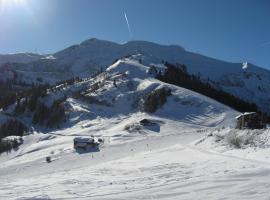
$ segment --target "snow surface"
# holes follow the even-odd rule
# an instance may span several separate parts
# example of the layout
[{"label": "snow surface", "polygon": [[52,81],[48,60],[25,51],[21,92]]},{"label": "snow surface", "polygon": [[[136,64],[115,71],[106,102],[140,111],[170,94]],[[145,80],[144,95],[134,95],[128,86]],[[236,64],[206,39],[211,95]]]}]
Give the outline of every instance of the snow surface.
[{"label": "snow surface", "polygon": [[[15,151],[0,156],[0,199],[103,199],[178,199],[269,199],[270,173],[270,164],[268,160],[269,151],[268,140],[262,145],[265,138],[269,138],[269,130],[259,132],[255,131],[249,134],[259,135],[253,145],[245,145],[243,149],[235,149],[230,146],[225,138],[230,133],[245,135],[245,131],[237,131],[233,129],[236,117],[239,113],[211,99],[194,92],[178,87],[163,83],[153,78],[148,67],[132,59],[122,59],[108,68],[105,72],[92,79],[88,79],[71,86],[63,87],[60,92],[52,93],[47,97],[46,101],[74,91],[86,91],[86,95],[93,96],[101,100],[107,100],[107,104],[89,104],[88,102],[70,97],[65,102],[70,111],[70,119],[59,129],[54,131],[38,132],[23,137],[24,143]],[[140,111],[140,104],[137,99],[160,87],[167,87],[172,90],[172,94],[161,108],[151,115]],[[92,152],[76,152],[73,148],[73,138],[78,137],[87,137],[91,135],[104,138],[104,144],[100,147],[100,151]],[[144,126],[138,124],[143,119],[148,119],[155,123]],[[47,156],[51,157],[51,164],[44,161]],[[135,129],[126,129],[131,126]],[[113,86],[115,80],[117,87]]]}]

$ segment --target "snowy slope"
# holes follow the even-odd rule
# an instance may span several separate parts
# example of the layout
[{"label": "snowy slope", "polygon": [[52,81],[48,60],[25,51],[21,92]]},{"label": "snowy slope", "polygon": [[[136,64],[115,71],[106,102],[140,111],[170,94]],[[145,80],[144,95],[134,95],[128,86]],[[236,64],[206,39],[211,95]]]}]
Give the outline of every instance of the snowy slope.
[{"label": "snowy slope", "polygon": [[[87,199],[91,198],[100,199],[117,199],[136,198],[148,199],[152,196],[147,191],[151,191],[154,199],[173,198],[180,198],[181,190],[185,190],[182,184],[187,186],[194,181],[206,178],[202,168],[210,168],[208,176],[219,162],[227,162],[234,166],[232,171],[237,171],[240,167],[226,159],[215,156],[208,158],[208,154],[187,146],[191,142],[200,138],[205,130],[209,131],[218,127],[234,125],[234,117],[239,113],[213,100],[191,91],[164,83],[154,79],[149,67],[139,63],[136,59],[122,59],[112,65],[103,73],[92,79],[86,79],[73,85],[64,87],[59,91],[51,93],[43,100],[48,104],[54,99],[65,95],[69,95],[65,103],[69,111],[69,120],[58,130],[45,133],[39,132],[24,137],[24,142],[16,152],[0,155],[0,180],[0,199]],[[164,105],[153,114],[148,114],[142,111],[140,105],[140,100],[150,92],[161,87],[166,87],[172,89],[172,94]],[[102,136],[106,140],[99,152],[78,153],[73,150],[72,141],[75,136],[89,136],[91,135]],[[95,97],[97,102],[104,103],[91,103],[82,99],[74,98],[71,94],[78,91],[89,97]],[[146,118],[150,119],[154,125],[144,127],[139,125],[139,121]],[[45,156],[51,156],[53,161],[49,164],[45,162]],[[179,187],[178,194],[172,192]],[[185,195],[192,200],[192,195]],[[134,129],[127,129],[127,127],[137,127]],[[208,161],[213,159],[209,166]],[[221,177],[225,175],[221,172]]]},{"label": "snowy slope", "polygon": [[[68,96],[65,103],[70,113],[69,120],[57,130],[44,132],[36,132],[23,138],[24,142],[17,151],[0,155],[0,199],[14,200],[31,199],[103,199],[155,199],[159,200],[198,199],[269,199],[269,184],[270,164],[267,159],[269,148],[266,143],[261,150],[259,145],[255,147],[247,146],[243,149],[236,150],[226,145],[226,141],[215,142],[215,134],[226,135],[234,130],[234,117],[239,113],[211,99],[194,92],[175,86],[163,83],[155,79],[150,67],[141,63],[136,59],[125,58],[118,61],[109,67],[95,78],[87,79],[70,86],[64,86],[58,92],[51,92],[44,100],[49,104],[54,99],[64,95]],[[162,87],[170,88],[173,92],[165,104],[155,112],[151,114],[146,113],[141,110],[141,99],[155,89]],[[73,148],[73,138],[77,136],[89,136],[92,135],[102,137],[106,140],[98,152],[76,152]],[[140,126],[139,121],[143,119],[149,119],[155,124],[150,126]],[[87,98],[80,99],[71,94],[75,92],[82,92]],[[52,163],[45,163],[45,156],[51,156]],[[263,131],[261,138],[269,137],[269,131]]]},{"label": "snowy slope", "polygon": [[[1,184],[0,198],[5,199],[199,199],[203,198],[210,199],[269,199],[269,164],[251,160],[245,160],[240,157],[223,155],[222,153],[216,153],[196,147],[191,143],[202,135],[193,131],[188,132],[181,124],[176,123],[154,135],[141,136],[140,140],[135,142],[125,141],[121,144],[117,141],[126,139],[120,136],[110,137],[110,142],[104,145],[100,152],[93,153],[79,154],[72,150],[72,137],[50,134],[42,136],[38,134],[30,136],[25,140],[25,144],[33,143],[28,149],[24,148],[19,155],[11,157],[8,161],[3,162],[0,168]],[[44,162],[47,155],[52,155],[53,163],[48,164]],[[68,133],[79,131],[79,127],[64,131]],[[172,131],[178,134],[163,137],[168,131]],[[106,119],[102,124],[109,124],[114,122]]]}]

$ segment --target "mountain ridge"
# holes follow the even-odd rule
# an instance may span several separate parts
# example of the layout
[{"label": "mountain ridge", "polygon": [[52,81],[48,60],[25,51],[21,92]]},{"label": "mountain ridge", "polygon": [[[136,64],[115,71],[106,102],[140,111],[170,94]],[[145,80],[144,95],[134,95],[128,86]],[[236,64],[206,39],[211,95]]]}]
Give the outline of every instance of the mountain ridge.
[{"label": "mountain ridge", "polygon": [[27,81],[31,84],[31,81],[36,79],[37,76],[44,78],[44,82],[54,82],[77,76],[85,78],[104,70],[116,60],[133,55],[140,56],[139,60],[145,65],[150,66],[156,66],[160,65],[164,62],[184,64],[187,68],[189,74],[197,76],[203,81],[207,82],[212,85],[240,98],[246,101],[257,104],[261,111],[270,113],[270,95],[268,91],[270,91],[270,71],[266,69],[250,64],[243,68],[243,63],[232,63],[212,58],[187,51],[179,45],[162,45],[151,42],[141,41],[132,41],[122,44],[93,38],[85,41],[77,45],[74,45],[50,55],[28,63],[24,63],[10,64],[10,69],[17,70],[22,82]]}]

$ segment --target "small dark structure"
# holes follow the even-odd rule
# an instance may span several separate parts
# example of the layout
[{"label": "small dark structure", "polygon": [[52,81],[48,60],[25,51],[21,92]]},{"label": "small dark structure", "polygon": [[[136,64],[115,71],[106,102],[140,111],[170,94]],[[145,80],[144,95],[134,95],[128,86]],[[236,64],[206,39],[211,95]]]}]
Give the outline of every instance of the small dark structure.
[{"label": "small dark structure", "polygon": [[152,122],[148,119],[144,119],[140,121],[140,125],[145,126],[152,125]]},{"label": "small dark structure", "polygon": [[79,150],[97,150],[99,149],[99,145],[104,142],[103,138],[86,137],[75,137],[73,141],[74,143],[74,149]]},{"label": "small dark structure", "polygon": [[51,157],[49,156],[46,157],[46,162],[49,163],[51,162]]},{"label": "small dark structure", "polygon": [[266,128],[266,123],[263,116],[261,114],[254,112],[246,112],[236,117],[237,121],[236,129],[262,129]]}]

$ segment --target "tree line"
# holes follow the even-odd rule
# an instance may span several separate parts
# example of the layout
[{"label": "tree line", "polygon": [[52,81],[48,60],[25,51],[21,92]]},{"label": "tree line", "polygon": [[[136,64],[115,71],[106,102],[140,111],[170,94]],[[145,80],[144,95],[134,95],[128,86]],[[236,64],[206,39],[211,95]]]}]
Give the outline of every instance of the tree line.
[{"label": "tree line", "polygon": [[158,72],[156,78],[161,81],[179,86],[199,93],[209,97],[238,111],[243,112],[258,112],[258,108],[257,108],[256,104],[247,102],[237,97],[222,90],[215,88],[208,83],[202,81],[197,77],[193,75],[188,74],[187,70],[185,65],[178,64],[176,65],[170,64],[172,63],[165,62],[165,66],[167,67],[164,73]]},{"label": "tree line", "polygon": [[3,152],[8,152],[12,150],[13,149],[17,149],[20,144],[22,144],[23,140],[21,138],[19,141],[16,139],[6,140],[8,139],[2,139],[9,136],[23,136],[24,132],[27,131],[27,127],[21,122],[15,119],[9,119],[1,125],[0,126],[0,154]]}]

